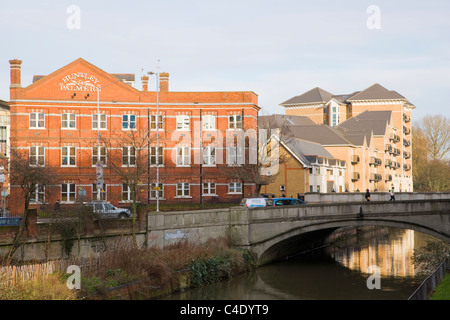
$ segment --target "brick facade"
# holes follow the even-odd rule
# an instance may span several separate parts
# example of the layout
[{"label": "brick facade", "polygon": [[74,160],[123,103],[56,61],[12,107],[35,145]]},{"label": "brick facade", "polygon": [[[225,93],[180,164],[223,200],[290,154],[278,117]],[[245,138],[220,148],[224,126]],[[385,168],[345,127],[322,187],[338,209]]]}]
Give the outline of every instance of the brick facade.
[{"label": "brick facade", "polygon": [[[80,200],[78,194],[81,187],[86,191],[86,200],[96,199],[96,167],[97,153],[102,162],[106,157],[106,164],[103,169],[103,177],[106,190],[102,190],[102,197],[116,205],[129,205],[129,196],[127,188],[109,165],[109,161],[123,161],[131,163],[139,158],[133,150],[120,147],[102,149],[104,139],[121,141],[132,133],[140,139],[150,134],[151,140],[147,148],[142,149],[141,156],[147,166],[150,158],[150,174],[143,175],[137,199],[144,203],[149,202],[149,186],[156,181],[155,151],[156,141],[157,101],[162,125],[159,129],[159,146],[163,148],[162,164],[159,169],[160,181],[164,188],[159,203],[216,201],[227,202],[239,201],[243,194],[253,193],[254,185],[245,183],[237,193],[233,186],[230,193],[230,183],[239,183],[230,180],[226,174],[227,169],[225,137],[234,131],[235,120],[244,130],[257,128],[258,96],[252,92],[169,92],[169,73],[161,73],[158,97],[156,91],[148,91],[149,84],[154,78],[143,77],[142,90],[138,90],[115,75],[106,72],[80,58],[50,74],[42,77],[26,87],[21,87],[21,60],[10,60],[11,68],[10,104],[11,110],[11,148],[29,152],[36,164],[54,167],[57,173],[58,183],[46,189],[42,199],[36,194],[39,206],[41,201],[52,205],[58,198],[65,206]],[[20,213],[23,207],[19,190],[12,182],[10,208],[12,214]],[[215,160],[206,164],[202,163],[201,150],[212,143],[215,147]],[[97,150],[97,125],[101,139]],[[187,162],[177,164],[178,151],[183,153],[178,158]],[[194,134],[202,137],[199,143],[194,141]],[[115,160],[110,158],[119,153],[123,153]],[[180,151],[179,146],[187,147]]]}]

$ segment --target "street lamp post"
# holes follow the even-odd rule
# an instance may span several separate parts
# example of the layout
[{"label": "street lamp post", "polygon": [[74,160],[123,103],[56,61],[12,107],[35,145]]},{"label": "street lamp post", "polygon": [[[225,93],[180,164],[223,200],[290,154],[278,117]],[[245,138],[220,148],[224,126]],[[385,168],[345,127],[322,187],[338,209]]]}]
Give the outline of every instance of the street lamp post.
[{"label": "street lamp post", "polygon": [[149,75],[156,75],[156,109],[157,107],[156,116],[156,138],[157,136],[156,149],[155,147],[156,153],[155,155],[156,159],[156,185],[155,183],[156,189],[155,187],[156,198],[157,204],[156,211],[159,212],[159,64],[158,66],[158,72],[148,72]]}]

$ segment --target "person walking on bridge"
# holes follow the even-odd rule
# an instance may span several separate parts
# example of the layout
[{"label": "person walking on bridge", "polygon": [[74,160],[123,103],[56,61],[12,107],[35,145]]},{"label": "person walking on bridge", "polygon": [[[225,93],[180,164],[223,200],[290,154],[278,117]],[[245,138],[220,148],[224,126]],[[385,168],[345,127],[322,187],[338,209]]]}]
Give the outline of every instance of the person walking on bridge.
[{"label": "person walking on bridge", "polygon": [[366,202],[367,200],[369,203],[370,199],[370,194],[369,189],[367,189],[365,195]]},{"label": "person walking on bridge", "polygon": [[389,190],[390,200],[388,201],[395,201],[395,199],[394,188],[390,189],[392,190]]}]

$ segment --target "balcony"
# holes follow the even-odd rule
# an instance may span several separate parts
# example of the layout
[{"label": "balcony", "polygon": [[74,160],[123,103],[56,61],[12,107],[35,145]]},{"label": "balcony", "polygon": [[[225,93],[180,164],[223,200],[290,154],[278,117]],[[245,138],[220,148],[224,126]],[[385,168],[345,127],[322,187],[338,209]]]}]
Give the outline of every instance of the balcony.
[{"label": "balcony", "polygon": [[404,113],[403,115],[403,119],[405,123],[409,123],[410,121],[410,117],[408,116]]},{"label": "balcony", "polygon": [[389,136],[389,140],[395,143],[400,141],[400,137],[397,135],[393,133],[392,132]]},{"label": "balcony", "polygon": [[369,181],[377,182],[382,180],[382,178],[381,174],[379,174],[371,173],[370,176]]},{"label": "balcony", "polygon": [[376,157],[371,157],[370,160],[369,165],[378,166],[380,166],[382,164],[382,160]]},{"label": "balcony", "polygon": [[391,163],[392,161],[388,159],[386,159],[385,162],[385,167],[391,167]]},{"label": "balcony", "polygon": [[354,183],[354,181],[358,181],[360,178],[360,174],[357,172],[353,172],[352,175],[351,179]]},{"label": "balcony", "polygon": [[395,156],[399,156],[400,154],[400,149],[394,148],[393,149],[392,154]]},{"label": "balcony", "polygon": [[411,170],[411,165],[409,164],[404,164],[403,167],[404,170],[407,171]]},{"label": "balcony", "polygon": [[351,162],[353,165],[358,164],[360,160],[359,156],[355,155],[353,155],[351,161]]},{"label": "balcony", "polygon": [[388,144],[386,144],[385,147],[385,152],[391,152],[392,150],[392,145]]},{"label": "balcony", "polygon": [[385,182],[389,182],[392,181],[392,175],[390,174],[386,174],[385,177]]},{"label": "balcony", "polygon": [[409,147],[411,144],[411,142],[409,140],[405,139],[403,139],[403,143],[405,147]]},{"label": "balcony", "polygon": [[411,153],[406,151],[403,152],[403,156],[405,159],[409,159],[411,157]]},{"label": "balcony", "polygon": [[403,131],[405,135],[409,135],[410,133],[410,129],[405,126],[403,126]]}]

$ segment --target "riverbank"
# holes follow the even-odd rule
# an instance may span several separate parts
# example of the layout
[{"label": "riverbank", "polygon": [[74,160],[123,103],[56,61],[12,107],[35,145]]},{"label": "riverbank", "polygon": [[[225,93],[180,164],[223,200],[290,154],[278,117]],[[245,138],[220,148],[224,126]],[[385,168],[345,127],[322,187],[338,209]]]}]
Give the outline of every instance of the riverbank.
[{"label": "riverbank", "polygon": [[442,280],[436,287],[430,297],[429,300],[450,300],[450,272],[447,272],[443,279]]},{"label": "riverbank", "polygon": [[[50,274],[44,272],[41,276],[35,273],[33,279],[28,279],[23,275],[14,273],[13,282],[0,274],[1,297],[5,299],[24,300],[67,299],[100,300],[112,299],[119,300],[144,300],[159,298],[172,293],[190,288],[198,287],[227,279],[244,272],[251,270],[255,267],[255,260],[248,250],[236,249],[229,246],[227,239],[213,239],[203,244],[194,244],[183,241],[163,249],[153,248],[138,248],[120,243],[114,250],[104,252],[95,259],[88,261],[71,261],[59,262],[60,268],[53,268]],[[67,265],[79,265],[81,271],[80,284],[80,290],[69,290],[65,284],[71,274],[66,272]],[[58,294],[49,294],[49,287],[45,284],[52,282],[53,287],[58,287]],[[10,269],[17,271],[17,266],[5,266]],[[35,289],[29,291],[30,286]]]}]

